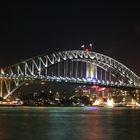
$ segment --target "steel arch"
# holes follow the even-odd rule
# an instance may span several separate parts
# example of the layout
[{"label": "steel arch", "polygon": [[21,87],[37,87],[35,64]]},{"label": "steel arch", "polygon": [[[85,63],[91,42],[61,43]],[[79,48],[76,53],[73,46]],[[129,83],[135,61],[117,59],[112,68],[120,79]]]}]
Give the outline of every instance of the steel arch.
[{"label": "steel arch", "polygon": [[[42,80],[42,79],[46,78],[47,74],[47,68],[50,67],[50,66],[64,61],[71,60],[89,61],[97,65],[103,69],[105,69],[107,72],[109,68],[110,69],[115,72],[114,74],[115,76],[115,73],[119,73],[120,75],[124,77],[128,80],[129,86],[131,85],[135,87],[138,87],[139,85],[140,78],[132,71],[124,65],[116,60],[108,56],[104,55],[103,54],[89,51],[77,50],[71,50],[67,51],[62,51],[54,53],[37,56],[23,61],[9,67],[5,68],[3,72],[2,71],[0,77],[5,78],[7,78],[3,80],[12,80],[17,81],[16,83],[23,81],[22,83],[26,80],[31,80],[38,79]],[[45,75],[42,75],[42,71],[45,69],[46,70]],[[6,97],[7,97],[14,92],[9,92]],[[17,89],[17,86],[22,85],[20,84],[15,84]]]}]

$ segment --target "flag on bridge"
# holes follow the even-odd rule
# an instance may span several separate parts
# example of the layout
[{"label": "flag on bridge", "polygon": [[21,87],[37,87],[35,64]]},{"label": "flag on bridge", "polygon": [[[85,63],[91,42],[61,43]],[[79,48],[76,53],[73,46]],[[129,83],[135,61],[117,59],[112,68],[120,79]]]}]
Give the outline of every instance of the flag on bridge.
[{"label": "flag on bridge", "polygon": [[84,48],[85,46],[86,45],[82,45],[81,48]]},{"label": "flag on bridge", "polygon": [[85,51],[92,51],[92,46],[94,45],[90,43],[88,46],[82,45],[81,48]]}]

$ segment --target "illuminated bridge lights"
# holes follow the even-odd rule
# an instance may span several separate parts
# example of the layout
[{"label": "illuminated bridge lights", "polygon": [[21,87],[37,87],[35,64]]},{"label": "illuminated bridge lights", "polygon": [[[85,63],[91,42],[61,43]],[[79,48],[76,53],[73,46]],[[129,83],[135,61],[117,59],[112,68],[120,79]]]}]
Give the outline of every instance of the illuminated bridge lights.
[{"label": "illuminated bridge lights", "polygon": [[[110,57],[107,56],[99,53],[89,51],[79,50],[69,50],[71,51],[66,51],[58,52],[47,55],[38,56],[21,62],[15,65],[13,65],[4,69],[5,70],[1,69],[0,75],[1,85],[0,96],[6,98],[13,93],[21,86],[26,82],[24,81],[37,81],[35,80],[43,81],[60,82],[88,84],[98,85],[105,86],[119,86],[140,88],[140,78],[133,72],[128,68],[119,62]],[[10,87],[11,83],[16,86],[14,86]],[[7,94],[2,94],[5,93]]]}]

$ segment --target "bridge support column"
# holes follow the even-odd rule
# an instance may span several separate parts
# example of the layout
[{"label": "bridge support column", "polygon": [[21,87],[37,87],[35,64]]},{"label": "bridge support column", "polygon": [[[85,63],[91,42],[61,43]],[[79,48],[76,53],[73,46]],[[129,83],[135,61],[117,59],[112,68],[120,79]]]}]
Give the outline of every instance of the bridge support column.
[{"label": "bridge support column", "polygon": [[86,63],[86,79],[89,78],[90,78],[90,64],[88,63]]},{"label": "bridge support column", "polygon": [[110,84],[112,80],[111,75],[112,77],[111,69],[109,69],[109,80]]},{"label": "bridge support column", "polygon": [[94,76],[95,68],[93,64],[90,64],[90,76],[93,80]]},{"label": "bridge support column", "polygon": [[1,78],[0,83],[0,97],[4,96],[3,95],[3,80]]},{"label": "bridge support column", "polygon": [[82,80],[84,76],[83,75],[83,62],[81,62],[81,70],[80,77]]},{"label": "bridge support column", "polygon": [[60,75],[60,63],[58,63],[58,75],[56,76],[60,77],[61,73]]},{"label": "bridge support column", "polygon": [[105,79],[104,77],[106,83],[107,79],[107,71],[105,69]]},{"label": "bridge support column", "polygon": [[75,70],[75,78],[78,78],[78,61],[76,61]]},{"label": "bridge support column", "polygon": [[97,81],[98,80],[97,69],[97,65],[94,65],[94,77]]},{"label": "bridge support column", "polygon": [[103,76],[102,69],[100,69],[100,78],[102,84]]}]

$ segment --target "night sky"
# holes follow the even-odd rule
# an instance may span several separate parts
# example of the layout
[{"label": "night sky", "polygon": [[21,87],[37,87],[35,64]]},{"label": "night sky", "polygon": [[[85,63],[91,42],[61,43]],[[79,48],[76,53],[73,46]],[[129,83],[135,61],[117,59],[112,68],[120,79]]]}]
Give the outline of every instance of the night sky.
[{"label": "night sky", "polygon": [[38,55],[63,50],[81,49],[80,46],[86,44],[93,43],[93,50],[107,55],[116,59],[127,66],[140,76],[140,9],[140,5],[137,3],[120,3],[116,3],[108,1],[94,1],[90,2],[86,1],[85,2],[79,1],[63,1],[59,0],[53,1],[48,1],[46,0],[45,3],[38,2],[26,3],[23,2],[15,3],[13,1],[10,3],[6,2],[0,4],[0,67],[8,66],[16,63],[22,60]]}]

